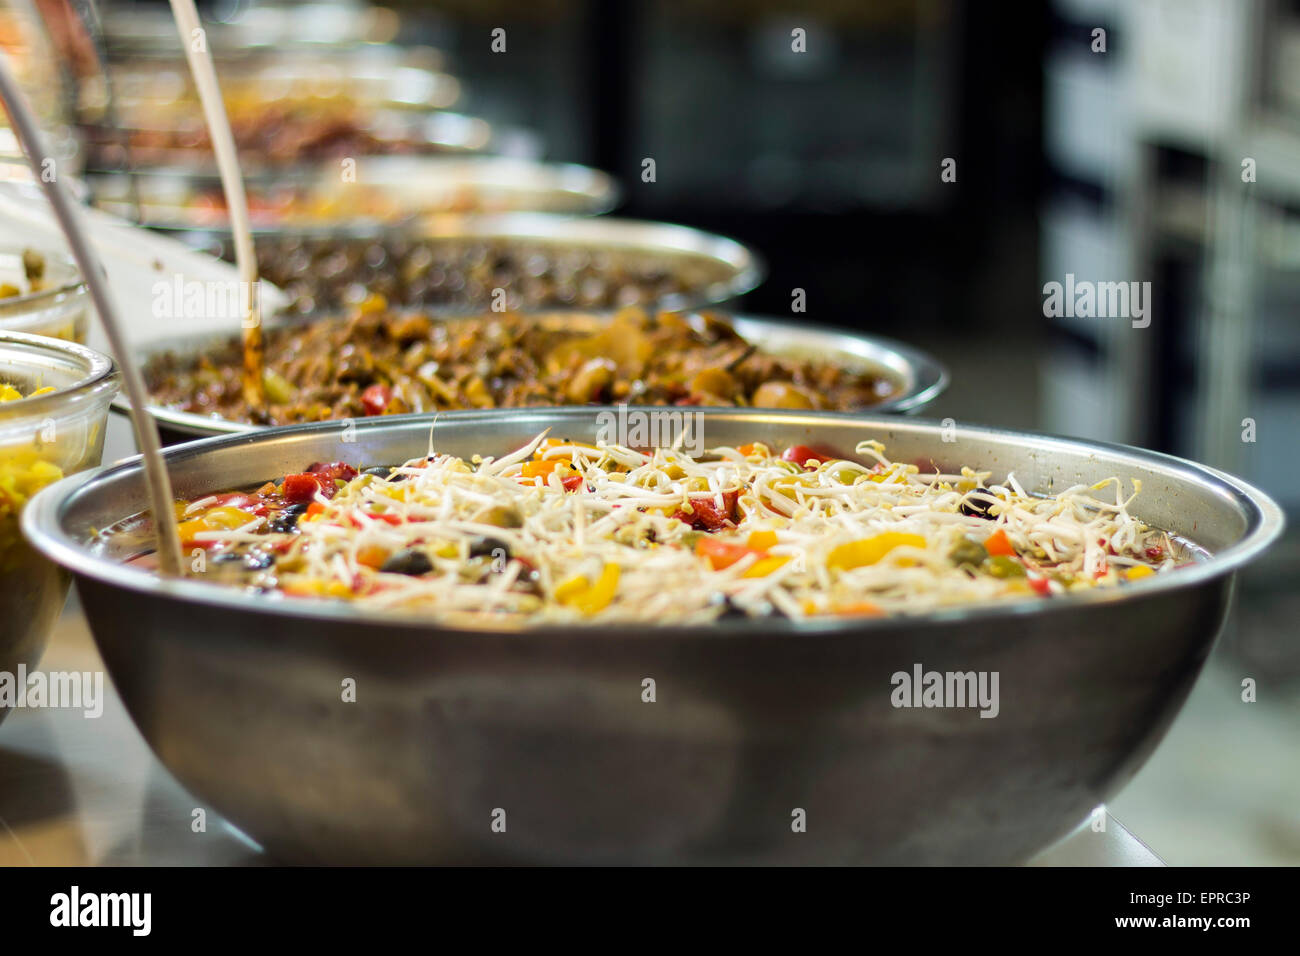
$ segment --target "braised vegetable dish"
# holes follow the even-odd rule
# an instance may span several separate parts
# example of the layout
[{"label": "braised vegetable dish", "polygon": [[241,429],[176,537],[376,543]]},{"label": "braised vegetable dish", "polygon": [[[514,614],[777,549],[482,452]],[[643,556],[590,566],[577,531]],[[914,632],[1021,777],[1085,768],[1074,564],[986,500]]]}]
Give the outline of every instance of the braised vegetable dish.
[{"label": "braised vegetable dish", "polygon": [[455,409],[608,403],[659,405],[728,405],[779,408],[850,410],[873,406],[900,390],[900,383],[878,368],[853,367],[823,358],[786,357],[758,351],[721,317],[705,313],[647,313],[638,309],[624,309],[607,322],[585,315],[528,315],[504,313],[441,322],[424,314],[391,310],[376,296],[347,319],[291,324],[265,330],[265,409],[249,407],[241,388],[242,355],[237,338],[194,359],[164,355],[149,362],[145,376],[157,403],[185,411],[256,424],[282,424],[365,416]]},{"label": "braised vegetable dish", "polygon": [[[610,309],[636,305],[650,308],[678,297],[705,302],[708,288],[733,279],[732,268],[707,257],[629,250],[585,248],[581,245],[508,237],[419,237],[395,226],[374,237],[308,233],[258,236],[256,249],[260,276],[285,291],[289,300],[288,312],[318,315],[356,306],[372,293],[382,294],[391,305],[463,314],[500,307],[515,310],[558,308]],[[235,253],[231,240],[223,238],[206,250],[233,262]]]}]

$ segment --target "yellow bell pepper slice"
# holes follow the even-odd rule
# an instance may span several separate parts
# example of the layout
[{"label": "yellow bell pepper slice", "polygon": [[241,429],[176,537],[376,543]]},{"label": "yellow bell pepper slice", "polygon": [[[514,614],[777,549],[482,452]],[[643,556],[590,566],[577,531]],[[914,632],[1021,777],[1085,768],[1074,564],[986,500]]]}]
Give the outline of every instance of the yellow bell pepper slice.
[{"label": "yellow bell pepper slice", "polygon": [[774,572],[791,560],[790,556],[779,555],[763,557],[758,560],[741,575],[744,578],[755,578],[764,577]]},{"label": "yellow bell pepper slice", "polygon": [[555,600],[559,603],[576,608],[583,613],[589,615],[594,614],[608,606],[615,596],[620,578],[620,567],[613,563],[605,565],[595,582],[590,582],[588,578],[580,575],[569,579],[558,586],[554,593]]},{"label": "yellow bell pepper slice", "polygon": [[885,532],[873,537],[850,542],[839,546],[832,550],[827,559],[827,567],[835,569],[848,570],[877,563],[893,550],[903,546],[921,548],[926,548],[926,540],[920,535],[897,532]]}]

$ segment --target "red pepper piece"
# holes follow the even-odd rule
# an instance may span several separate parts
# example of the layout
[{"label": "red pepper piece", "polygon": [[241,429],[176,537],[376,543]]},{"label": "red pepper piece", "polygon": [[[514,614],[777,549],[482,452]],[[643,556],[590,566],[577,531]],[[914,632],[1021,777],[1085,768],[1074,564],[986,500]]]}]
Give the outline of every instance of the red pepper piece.
[{"label": "red pepper piece", "polygon": [[[281,492],[287,502],[294,503],[305,503],[314,500],[317,493],[323,491],[323,486],[317,475],[309,473],[300,473],[286,476],[281,486]],[[329,486],[333,489],[332,480]]]},{"label": "red pepper piece", "polygon": [[369,386],[363,390],[360,400],[364,411],[367,416],[378,416],[384,414],[392,399],[392,389],[385,385],[377,383]]},{"label": "red pepper piece", "polygon": [[226,506],[249,512],[250,514],[262,517],[269,513],[269,508],[265,502],[252,496],[242,493],[235,492],[218,495],[212,507]]},{"label": "red pepper piece", "polygon": [[313,464],[307,469],[308,473],[327,478],[332,481],[338,479],[349,481],[358,475],[357,469],[346,463],[337,461],[326,463],[318,462]]},{"label": "red pepper piece", "polygon": [[671,516],[690,524],[694,530],[717,531],[736,518],[736,509],[740,493],[739,489],[722,492],[722,507],[718,508],[715,494],[693,495],[689,498],[693,513],[688,514],[685,510],[679,510]]}]

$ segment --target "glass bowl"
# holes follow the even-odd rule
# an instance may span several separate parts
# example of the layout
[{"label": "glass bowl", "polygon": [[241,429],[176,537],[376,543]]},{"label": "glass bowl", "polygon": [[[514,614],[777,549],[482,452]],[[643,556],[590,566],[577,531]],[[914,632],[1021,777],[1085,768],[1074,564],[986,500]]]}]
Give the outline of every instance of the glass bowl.
[{"label": "glass bowl", "polygon": [[[17,676],[20,667],[33,668],[41,657],[52,623],[62,608],[70,581],[65,571],[34,550],[23,539],[19,523],[22,510],[37,491],[59,478],[100,464],[109,403],[119,389],[119,373],[111,358],[80,345],[30,334],[0,331],[0,384],[13,386],[26,397],[0,402],[0,673]],[[37,396],[29,394],[47,386],[54,390]],[[0,721],[9,709],[0,705]]]},{"label": "glass bowl", "polygon": [[90,310],[88,290],[71,258],[63,253],[31,246],[0,245],[0,284],[7,284],[27,291],[29,284],[24,266],[24,253],[35,253],[42,258],[44,267],[43,287],[38,291],[0,298],[0,333],[13,331],[53,337],[80,343],[85,341]]}]

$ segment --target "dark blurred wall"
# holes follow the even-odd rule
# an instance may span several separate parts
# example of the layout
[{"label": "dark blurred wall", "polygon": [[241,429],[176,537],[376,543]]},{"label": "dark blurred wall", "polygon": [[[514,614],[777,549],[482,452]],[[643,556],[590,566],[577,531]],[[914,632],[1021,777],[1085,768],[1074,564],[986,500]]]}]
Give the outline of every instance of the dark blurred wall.
[{"label": "dark blurred wall", "polygon": [[[744,303],[753,312],[789,314],[793,288],[806,290],[809,319],[925,340],[938,336],[1037,336],[1042,306],[1037,293],[1037,211],[1042,179],[1042,55],[1047,31],[1045,8],[1033,3],[1011,14],[991,5],[955,0],[898,0],[882,3],[638,0],[619,4],[557,1],[541,5],[505,2],[440,4],[437,24],[411,38],[443,42],[471,94],[467,108],[495,120],[532,126],[542,134],[549,158],[591,163],[615,173],[628,185],[622,215],[680,222],[730,234],[756,246],[767,260],[771,278]],[[491,53],[488,32],[498,25],[507,31],[507,54]],[[956,159],[956,182],[941,182],[943,159]],[[644,159],[655,159],[656,182],[641,181]],[[804,30],[805,53],[791,50],[794,29]]]}]

